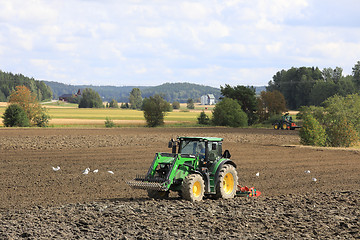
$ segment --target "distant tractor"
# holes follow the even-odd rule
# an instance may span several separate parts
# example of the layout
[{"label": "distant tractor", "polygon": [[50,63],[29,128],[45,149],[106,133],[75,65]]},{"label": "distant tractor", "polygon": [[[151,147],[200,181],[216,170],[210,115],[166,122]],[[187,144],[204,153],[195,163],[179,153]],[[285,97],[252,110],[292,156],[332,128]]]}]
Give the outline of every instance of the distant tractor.
[{"label": "distant tractor", "polygon": [[285,130],[295,130],[297,128],[301,128],[301,127],[296,125],[292,118],[289,114],[290,113],[285,113],[287,114],[283,115],[281,119],[274,122],[273,124],[273,128],[276,130],[280,129]]},{"label": "distant tractor", "polygon": [[210,137],[178,137],[177,140],[171,140],[168,147],[172,149],[172,153],[156,153],[153,161],[146,175],[137,177],[125,183],[134,188],[147,190],[149,198],[163,199],[168,197],[170,191],[176,191],[184,199],[192,201],[201,201],[204,196],[210,196],[216,198],[232,198],[236,195],[240,195],[242,193],[237,194],[238,182],[238,176],[236,170],[236,164],[230,160],[231,155],[228,150],[222,151],[222,138]]}]

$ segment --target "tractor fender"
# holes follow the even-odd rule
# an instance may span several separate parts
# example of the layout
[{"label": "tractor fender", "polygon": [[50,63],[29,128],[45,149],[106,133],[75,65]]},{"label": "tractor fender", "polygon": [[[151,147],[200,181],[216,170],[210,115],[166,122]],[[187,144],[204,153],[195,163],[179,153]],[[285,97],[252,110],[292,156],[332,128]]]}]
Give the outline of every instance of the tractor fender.
[{"label": "tractor fender", "polygon": [[217,185],[218,181],[218,179],[220,171],[225,164],[229,164],[235,167],[236,169],[236,165],[232,160],[226,159],[222,161],[221,162],[217,167],[214,180],[215,186]]}]

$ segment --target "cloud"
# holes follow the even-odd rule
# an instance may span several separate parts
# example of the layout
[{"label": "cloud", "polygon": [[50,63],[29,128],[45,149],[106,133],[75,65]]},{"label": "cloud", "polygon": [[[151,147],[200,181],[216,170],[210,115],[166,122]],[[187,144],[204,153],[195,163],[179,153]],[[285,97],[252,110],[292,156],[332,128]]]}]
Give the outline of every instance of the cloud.
[{"label": "cloud", "polygon": [[351,68],[358,60],[360,45],[360,15],[356,12],[360,5],[356,0],[335,1],[315,0],[281,0],[269,1],[263,0],[247,1],[243,0],[179,1],[111,0],[101,1],[80,0],[58,1],[14,1],[0,1],[0,62],[1,70],[22,73],[31,77],[76,84],[112,85],[154,85],[166,82],[182,82],[186,81],[203,84],[208,83],[216,87],[226,84],[265,85],[277,71],[291,67],[310,66],[330,67],[339,66],[344,68],[344,73],[351,73]]}]

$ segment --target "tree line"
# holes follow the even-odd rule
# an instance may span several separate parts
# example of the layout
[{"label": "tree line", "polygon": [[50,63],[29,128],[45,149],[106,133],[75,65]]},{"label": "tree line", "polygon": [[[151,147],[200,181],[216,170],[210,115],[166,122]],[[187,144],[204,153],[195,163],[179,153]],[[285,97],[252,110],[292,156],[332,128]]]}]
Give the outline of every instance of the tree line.
[{"label": "tree line", "polygon": [[343,76],[343,69],[339,67],[333,68],[325,68],[321,71],[318,67],[304,67],[296,68],[294,67],[288,70],[281,70],[276,73],[268,84],[267,91],[279,90],[284,96],[289,109],[297,109],[302,106],[308,106],[313,105],[318,106],[330,97],[335,95],[344,96],[358,92],[360,89],[360,61],[358,61],[352,69],[352,75]]},{"label": "tree line", "polygon": [[215,98],[217,99],[221,96],[220,89],[202,85],[189,83],[165,83],[158,86],[151,87],[139,86],[123,86],[119,87],[115,86],[103,86],[81,85],[69,85],[55,82],[45,81],[46,84],[51,87],[55,99],[64,94],[69,94],[76,93],[78,89],[83,89],[90,88],[99,93],[103,101],[109,102],[113,99],[119,102],[129,102],[129,93],[133,90],[131,89],[137,88],[141,90],[142,96],[146,98],[157,94],[161,94],[166,101],[171,102],[177,101],[181,103],[186,103],[189,98],[194,99],[194,101],[198,101],[202,95],[209,94],[214,94]]},{"label": "tree line", "polygon": [[6,102],[11,94],[16,88],[16,86],[26,86],[32,93],[36,95],[36,97],[39,101],[50,100],[52,99],[52,92],[50,88],[42,81],[35,80],[34,78],[30,78],[25,76],[21,74],[16,74],[4,72],[0,70],[0,102]]}]

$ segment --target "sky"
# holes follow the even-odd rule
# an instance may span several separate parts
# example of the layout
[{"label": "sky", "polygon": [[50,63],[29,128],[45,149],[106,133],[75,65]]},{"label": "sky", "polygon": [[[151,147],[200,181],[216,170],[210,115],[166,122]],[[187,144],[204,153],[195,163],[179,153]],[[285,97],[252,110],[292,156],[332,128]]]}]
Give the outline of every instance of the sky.
[{"label": "sky", "polygon": [[217,87],[227,84],[233,86],[240,85],[265,86],[279,70],[295,67],[343,68],[344,75],[352,74],[352,68],[360,59],[360,0],[354,0],[210,0],[187,1],[182,0],[0,0],[0,71],[18,73],[40,80],[54,81],[74,85],[154,86],[169,82],[187,82]]}]

